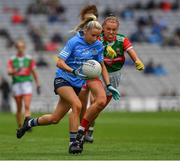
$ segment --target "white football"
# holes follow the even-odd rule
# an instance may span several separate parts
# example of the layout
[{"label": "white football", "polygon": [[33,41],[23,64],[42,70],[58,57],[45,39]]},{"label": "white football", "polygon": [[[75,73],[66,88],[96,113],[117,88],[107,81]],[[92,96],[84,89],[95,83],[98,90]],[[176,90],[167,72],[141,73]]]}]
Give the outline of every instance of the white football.
[{"label": "white football", "polygon": [[88,78],[92,79],[90,78],[95,78],[100,76],[101,74],[102,69],[100,63],[95,60],[89,60],[83,64],[82,69],[83,74],[85,74]]}]

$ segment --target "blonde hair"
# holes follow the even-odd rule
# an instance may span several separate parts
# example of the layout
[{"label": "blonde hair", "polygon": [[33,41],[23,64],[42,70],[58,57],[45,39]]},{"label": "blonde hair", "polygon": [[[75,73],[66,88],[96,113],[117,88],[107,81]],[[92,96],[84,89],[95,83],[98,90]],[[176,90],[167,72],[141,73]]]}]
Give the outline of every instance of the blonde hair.
[{"label": "blonde hair", "polygon": [[118,26],[119,27],[120,26],[120,22],[118,18],[119,17],[113,16],[108,16],[108,18],[107,16],[103,22],[102,26],[104,26],[105,25],[107,21],[115,22]]},{"label": "blonde hair", "polygon": [[70,32],[75,32],[86,29],[88,30],[94,28],[101,30],[102,30],[102,26],[101,25],[96,19],[97,19],[95,15],[93,14],[88,14],[84,17],[85,19],[80,22],[79,25],[78,25]]}]

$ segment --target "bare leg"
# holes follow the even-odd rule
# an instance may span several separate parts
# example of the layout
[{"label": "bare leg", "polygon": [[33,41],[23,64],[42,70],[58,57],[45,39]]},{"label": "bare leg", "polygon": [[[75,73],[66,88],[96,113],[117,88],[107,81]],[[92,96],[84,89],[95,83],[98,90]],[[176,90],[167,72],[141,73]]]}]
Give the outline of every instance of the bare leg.
[{"label": "bare leg", "polygon": [[14,97],[15,99],[17,109],[16,114],[16,119],[18,127],[19,128],[21,128],[22,124],[22,96],[16,96]]},{"label": "bare leg", "polygon": [[70,107],[65,101],[64,99],[59,99],[58,103],[55,110],[52,114],[46,114],[38,118],[38,125],[44,125],[57,124],[59,121],[60,120],[64,117],[65,114],[69,111]]},{"label": "bare leg", "polygon": [[55,124],[59,122],[69,110],[71,106],[72,110],[72,118],[71,118],[73,123],[72,125],[72,129],[73,131],[77,131],[79,123],[79,117],[81,109],[81,103],[78,97],[74,91],[71,87],[62,87],[57,90],[57,91],[61,97],[61,98],[58,103],[56,107],[56,110],[51,114],[47,114],[42,116],[38,118],[38,124],[40,125],[44,125]]},{"label": "bare leg", "polygon": [[106,96],[103,85],[99,82],[95,83],[93,82],[89,82],[88,85],[89,89],[90,89],[94,99],[94,101],[87,110],[85,114],[84,118],[89,121],[90,125],[93,122],[98,115],[104,108],[106,104]]},{"label": "bare leg", "polygon": [[31,93],[30,95],[24,95],[23,97],[25,109],[25,117],[30,117],[31,116],[30,107],[32,97]]},{"label": "bare leg", "polygon": [[[81,90],[81,92],[79,94],[79,98],[82,104],[82,107],[80,115],[80,121],[82,119],[86,111],[87,104],[89,92],[88,88],[87,90]],[[72,132],[73,132],[72,128],[73,129],[74,120],[73,122],[73,115],[72,110],[69,115],[69,131]]]},{"label": "bare leg", "polygon": [[68,86],[63,86],[65,87],[58,88],[56,92],[59,94],[60,98],[56,107],[55,111],[51,114],[47,114],[42,116],[38,118],[33,118],[25,121],[22,128],[17,131],[17,138],[21,138],[25,133],[27,131],[32,127],[40,125],[44,125],[57,124],[64,116],[69,110],[71,106],[73,115],[72,117],[73,121],[72,131],[73,130],[77,132],[79,123],[79,117],[81,109],[81,103],[73,88]]}]

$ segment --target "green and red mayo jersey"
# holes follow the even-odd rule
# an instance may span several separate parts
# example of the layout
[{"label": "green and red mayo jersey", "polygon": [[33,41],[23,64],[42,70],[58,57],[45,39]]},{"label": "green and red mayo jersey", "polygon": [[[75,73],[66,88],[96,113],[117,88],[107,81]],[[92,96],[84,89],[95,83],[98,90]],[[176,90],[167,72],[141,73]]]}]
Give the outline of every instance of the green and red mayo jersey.
[{"label": "green and red mayo jersey", "polygon": [[[123,66],[125,61],[125,57],[124,52],[132,48],[132,44],[131,43],[127,37],[121,34],[117,34],[113,42],[111,42],[111,43],[107,41],[103,34],[101,34],[99,39],[100,39],[104,46],[104,62],[109,73],[110,73],[120,70]],[[107,54],[106,47],[110,45],[113,49],[114,49],[117,54],[117,56],[116,57],[112,59],[107,56]]]},{"label": "green and red mayo jersey", "polygon": [[12,56],[8,61],[8,65],[7,63],[8,68],[13,69],[15,69],[17,71],[14,76],[13,74],[12,81],[13,79],[13,84],[16,83],[31,81],[32,81],[32,77],[31,73],[34,68],[36,67],[35,62],[31,57],[32,56],[26,55],[22,57],[20,57],[16,55],[17,56]]}]

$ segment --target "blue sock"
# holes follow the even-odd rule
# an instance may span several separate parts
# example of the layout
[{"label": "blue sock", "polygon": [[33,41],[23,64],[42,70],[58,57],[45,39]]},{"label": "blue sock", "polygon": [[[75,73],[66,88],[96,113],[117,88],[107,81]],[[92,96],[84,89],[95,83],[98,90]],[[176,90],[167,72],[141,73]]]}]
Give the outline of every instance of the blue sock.
[{"label": "blue sock", "polygon": [[70,140],[70,145],[71,143],[76,141],[77,132],[70,132],[69,134]]}]

